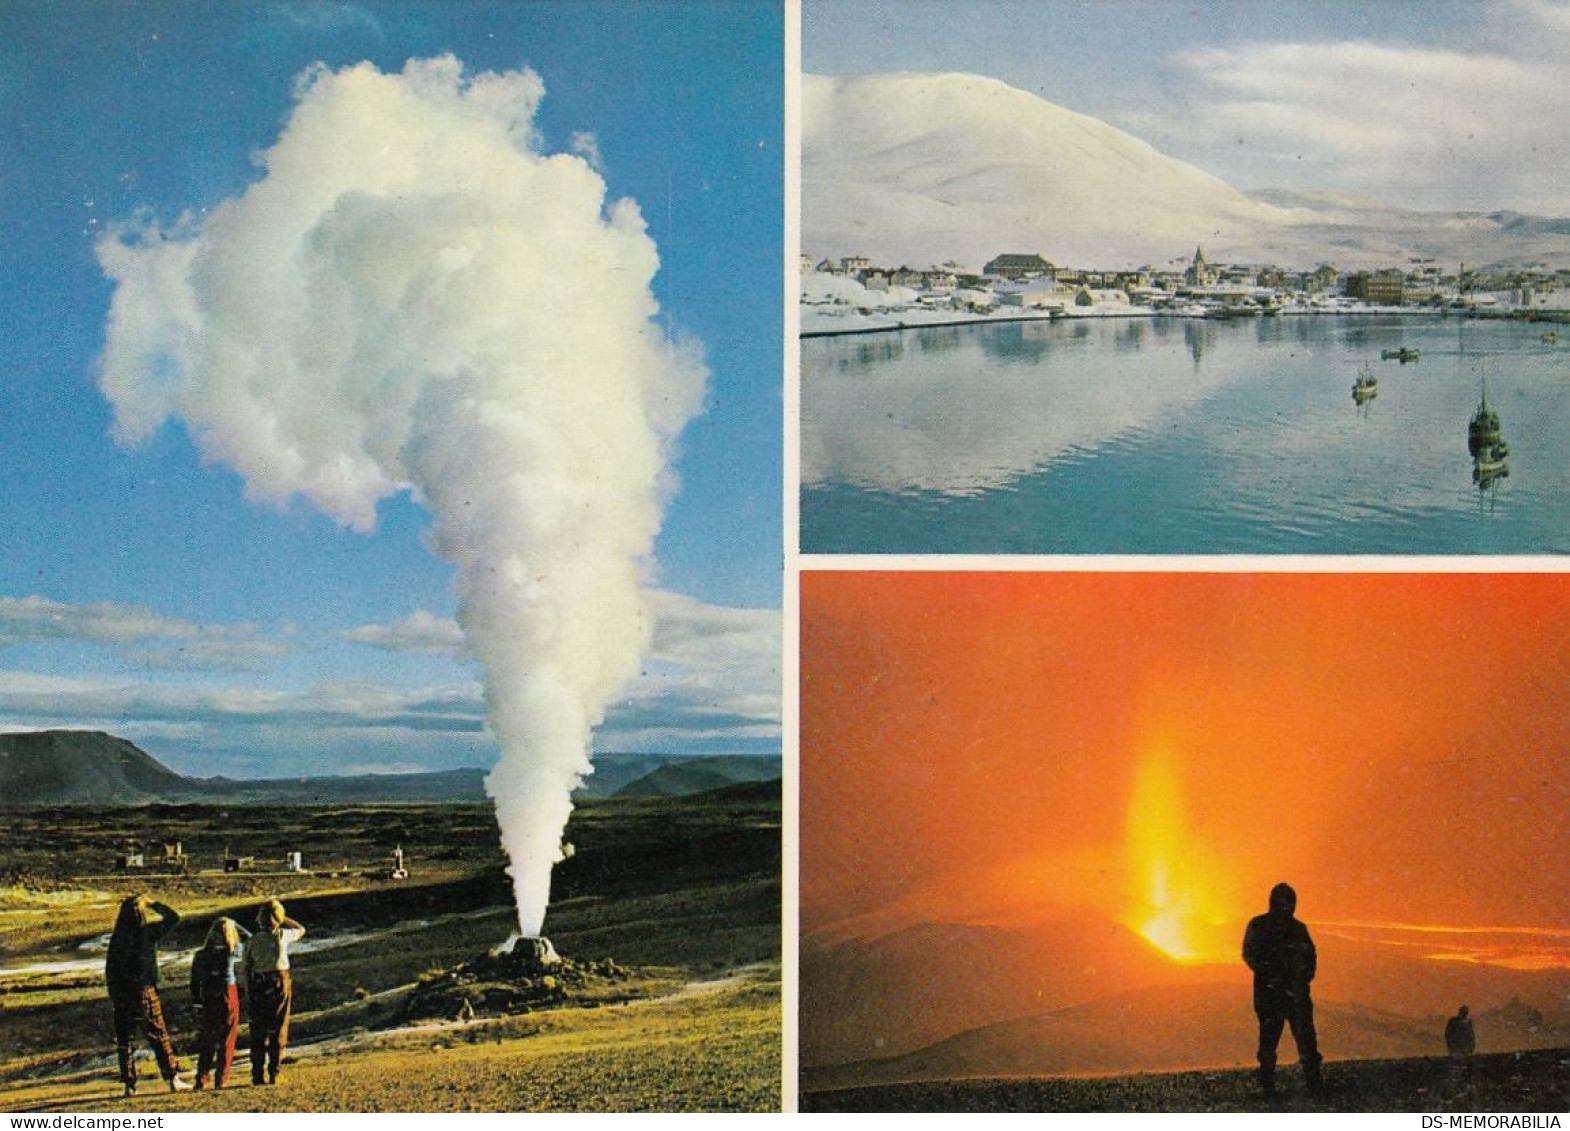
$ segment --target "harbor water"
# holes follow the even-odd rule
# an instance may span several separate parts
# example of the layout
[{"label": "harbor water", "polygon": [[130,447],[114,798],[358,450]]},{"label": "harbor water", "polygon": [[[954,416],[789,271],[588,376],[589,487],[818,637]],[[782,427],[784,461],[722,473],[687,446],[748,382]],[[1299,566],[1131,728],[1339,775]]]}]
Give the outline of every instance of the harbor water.
[{"label": "harbor water", "polygon": [[[1311,315],[1234,319],[1098,318],[950,327],[806,339],[802,342],[800,547],[805,553],[1479,555],[1570,553],[1570,346],[1545,341],[1546,324],[1420,315]],[[1508,473],[1477,483],[1467,426],[1485,390],[1509,446]],[[1378,380],[1375,395],[1358,403],[1352,387],[1364,366]],[[1417,349],[1416,361],[1384,360],[1383,352]]]}]

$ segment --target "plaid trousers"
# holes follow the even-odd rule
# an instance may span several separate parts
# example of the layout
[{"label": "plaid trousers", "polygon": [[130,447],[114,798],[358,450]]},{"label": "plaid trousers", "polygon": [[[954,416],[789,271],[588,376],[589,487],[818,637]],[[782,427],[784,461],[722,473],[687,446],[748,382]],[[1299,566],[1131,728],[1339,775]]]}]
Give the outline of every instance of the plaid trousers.
[{"label": "plaid trousers", "polygon": [[111,991],[111,1001],[121,1081],[128,1084],[136,1083],[137,1075],[134,1059],[135,1043],[138,1028],[144,1034],[154,1053],[164,1079],[171,1079],[179,1069],[163,1014],[156,986],[137,986]]}]

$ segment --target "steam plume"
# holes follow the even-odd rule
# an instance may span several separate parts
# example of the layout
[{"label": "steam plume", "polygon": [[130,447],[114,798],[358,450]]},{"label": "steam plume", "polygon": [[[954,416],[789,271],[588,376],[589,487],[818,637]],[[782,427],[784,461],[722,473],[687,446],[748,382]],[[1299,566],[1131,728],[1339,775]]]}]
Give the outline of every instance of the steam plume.
[{"label": "steam plume", "polygon": [[290,123],[260,160],[263,176],[242,194],[165,232],[147,222],[119,227],[98,245],[99,262],[116,284],[100,375],[121,442],[135,443],[173,416],[183,419],[208,459],[229,464],[245,478],[247,497],[283,504],[297,495],[359,532],[373,527],[378,500],[409,488],[434,514],[430,546],[455,565],[459,624],[484,673],[488,719],[503,752],[488,781],[510,860],[522,934],[539,935],[572,791],[589,769],[589,739],[611,697],[634,675],[652,629],[640,590],[669,484],[666,468],[673,438],[701,405],[705,373],[695,347],[674,347],[656,325],[650,286],[659,259],[633,201],[606,203],[604,181],[580,156],[542,154],[532,123],[544,86],[530,71],[466,76],[454,57],[410,61],[400,74],[384,74],[369,64],[302,74]]}]

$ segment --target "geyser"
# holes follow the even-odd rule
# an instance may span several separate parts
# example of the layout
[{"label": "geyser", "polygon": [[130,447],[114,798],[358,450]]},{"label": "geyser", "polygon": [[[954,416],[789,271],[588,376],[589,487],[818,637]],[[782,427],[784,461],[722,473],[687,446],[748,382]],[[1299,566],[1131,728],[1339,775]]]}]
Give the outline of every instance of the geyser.
[{"label": "geyser", "polygon": [[491,949],[489,956],[493,958],[510,957],[519,965],[532,969],[547,970],[562,964],[562,960],[549,939],[541,936],[523,936],[515,933],[504,942]]},{"label": "geyser", "polygon": [[634,202],[607,203],[603,179],[580,157],[541,153],[532,122],[544,88],[532,71],[467,76],[452,56],[410,62],[394,75],[364,64],[333,72],[319,66],[301,76],[288,126],[260,159],[262,177],[241,194],[164,230],[147,221],[117,226],[97,245],[101,266],[116,284],[99,376],[123,443],[148,437],[171,415],[182,419],[206,456],[243,475],[248,497],[284,504],[297,495],[356,531],[373,527],[379,499],[409,489],[434,515],[428,544],[456,566],[457,615],[468,651],[482,666],[488,720],[502,753],[488,781],[511,866],[521,936],[539,937],[573,790],[589,770],[590,737],[610,700],[636,672],[652,630],[641,587],[670,481],[671,443],[702,402],[705,373],[694,346],[675,346],[659,328],[650,286],[659,258]]}]

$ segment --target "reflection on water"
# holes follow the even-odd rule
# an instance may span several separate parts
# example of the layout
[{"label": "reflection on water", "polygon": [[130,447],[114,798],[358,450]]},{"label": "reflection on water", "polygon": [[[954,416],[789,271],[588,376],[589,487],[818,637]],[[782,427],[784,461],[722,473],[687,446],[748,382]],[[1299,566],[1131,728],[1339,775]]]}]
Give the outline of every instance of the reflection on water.
[{"label": "reflection on water", "polygon": [[957,326],[936,327],[917,336],[916,345],[923,353],[936,353],[948,351],[961,347],[964,342],[965,329]]},{"label": "reflection on water", "polygon": [[[1505,322],[1468,323],[1463,351],[1457,322],[1430,317],[1282,317],[1228,321],[1109,319],[1015,323],[809,340],[802,342],[801,537],[804,552],[927,553],[1561,553],[1570,547],[1570,355],[1542,342],[1541,327]],[[1476,463],[1463,443],[1485,376],[1490,404],[1510,431],[1509,462]],[[1364,364],[1377,379],[1377,395],[1347,396]],[[1380,361],[1382,349],[1421,349],[1418,362]]]},{"label": "reflection on water", "polygon": [[[978,335],[979,344],[986,356],[998,365],[1037,364],[1044,358],[1052,347],[1054,340],[1050,323],[1042,321],[999,324],[988,328],[991,332]],[[953,327],[954,332],[960,332],[961,328]]]}]

